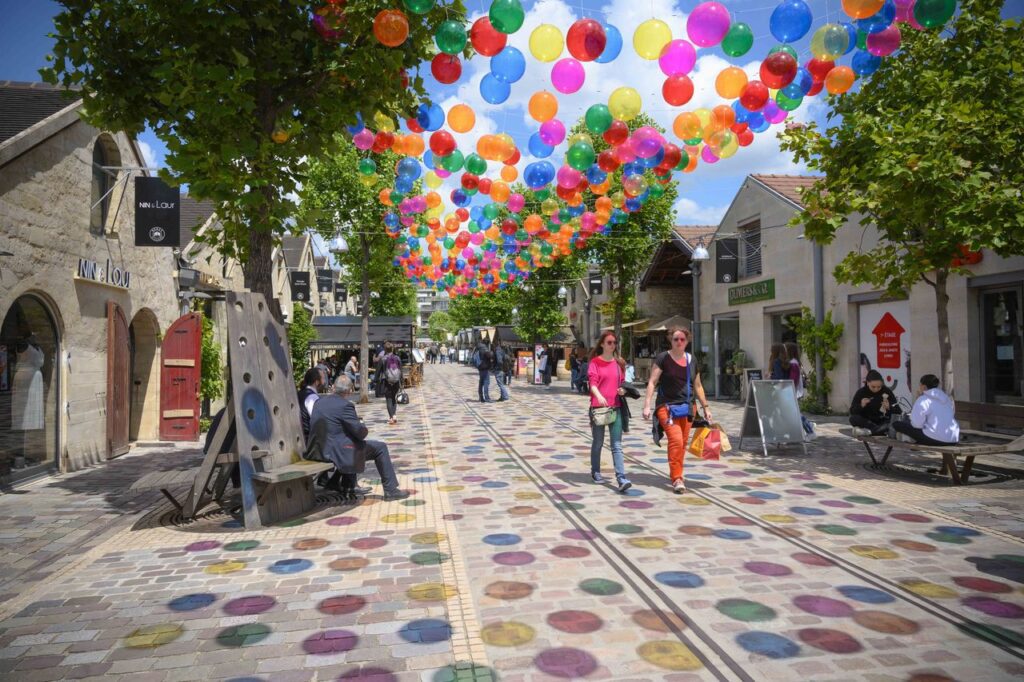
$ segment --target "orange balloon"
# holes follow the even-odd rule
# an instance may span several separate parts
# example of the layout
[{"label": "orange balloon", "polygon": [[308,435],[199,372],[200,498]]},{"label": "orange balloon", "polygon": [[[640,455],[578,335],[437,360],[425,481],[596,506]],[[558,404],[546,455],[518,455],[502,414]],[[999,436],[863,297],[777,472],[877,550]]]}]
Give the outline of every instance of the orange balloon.
[{"label": "orange balloon", "polygon": [[397,47],[406,41],[409,33],[409,24],[405,14],[399,10],[382,10],[375,18],[373,24],[373,32],[378,41],[387,47]]},{"label": "orange balloon", "polygon": [[735,122],[735,110],[729,105],[722,104],[715,106],[712,110],[712,124],[718,131],[732,126]]},{"label": "orange balloon", "polygon": [[606,179],[605,181],[599,184],[590,184],[589,188],[592,193],[598,195],[606,195],[610,188],[610,179]]},{"label": "orange balloon", "polygon": [[499,239],[501,235],[499,227],[495,225],[493,225],[485,231],[485,237],[489,239],[494,240]]},{"label": "orange balloon", "polygon": [[501,179],[507,182],[514,182],[518,177],[518,172],[515,167],[510,165],[505,165],[502,169],[500,173]]},{"label": "orange balloon", "polygon": [[884,6],[884,0],[842,0],[842,5],[845,12],[854,19],[863,19],[874,15]]},{"label": "orange balloon", "polygon": [[830,94],[840,94],[844,93],[850,89],[854,83],[856,76],[852,69],[847,66],[836,66],[827,73],[825,80],[825,87]]},{"label": "orange balloon", "polygon": [[529,235],[534,235],[541,231],[544,227],[544,220],[538,214],[532,214],[528,216],[524,222],[524,226]]},{"label": "orange balloon", "polygon": [[441,204],[441,198],[439,194],[434,191],[430,191],[425,197],[426,203],[429,208],[434,208]]},{"label": "orange balloon", "polygon": [[692,112],[683,112],[676,117],[673,124],[673,130],[676,136],[682,140],[689,140],[701,137],[702,124],[698,116]]},{"label": "orange balloon", "polygon": [[595,212],[603,211],[610,212],[613,208],[612,204],[611,199],[606,196],[600,196],[595,202]]},{"label": "orange balloon", "polygon": [[465,104],[456,104],[449,110],[447,118],[448,124],[451,129],[456,132],[463,133],[470,131],[475,126],[475,113],[472,108]]},{"label": "orange balloon", "polygon": [[493,201],[499,203],[505,203],[511,193],[509,187],[505,182],[498,180],[492,182],[490,193],[490,196]]},{"label": "orange balloon", "polygon": [[391,190],[386,188],[379,191],[379,199],[382,204],[386,206],[392,206],[390,195]]},{"label": "orange balloon", "polygon": [[404,142],[405,148],[405,154],[409,156],[416,157],[421,156],[425,149],[425,144],[423,138],[417,134],[410,134],[405,136]]},{"label": "orange balloon", "polygon": [[739,96],[743,88],[748,82],[748,78],[745,72],[739,67],[731,66],[722,70],[716,78],[715,84],[716,92],[722,97],[728,99],[735,99]]},{"label": "orange balloon", "polygon": [[535,92],[530,98],[528,108],[530,114],[537,122],[544,122],[554,118],[558,110],[558,102],[556,97],[547,90]]}]

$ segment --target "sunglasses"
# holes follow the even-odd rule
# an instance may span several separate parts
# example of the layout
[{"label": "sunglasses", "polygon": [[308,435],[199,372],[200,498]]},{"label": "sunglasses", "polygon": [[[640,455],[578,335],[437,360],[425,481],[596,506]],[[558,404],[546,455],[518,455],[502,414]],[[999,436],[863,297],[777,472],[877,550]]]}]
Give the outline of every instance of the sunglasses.
[{"label": "sunglasses", "polygon": [[611,339],[604,341],[604,345],[616,345],[618,341]]},{"label": "sunglasses", "polygon": [[680,342],[684,343],[688,341],[689,340],[685,337],[673,337],[672,341],[676,342]]}]

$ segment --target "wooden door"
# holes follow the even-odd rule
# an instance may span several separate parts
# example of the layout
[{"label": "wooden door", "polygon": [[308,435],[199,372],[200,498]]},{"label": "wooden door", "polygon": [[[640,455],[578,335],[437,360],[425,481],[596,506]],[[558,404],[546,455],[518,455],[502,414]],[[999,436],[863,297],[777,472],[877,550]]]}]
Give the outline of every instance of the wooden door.
[{"label": "wooden door", "polygon": [[160,399],[160,436],[161,440],[184,441],[198,440],[199,433],[202,314],[191,313],[181,317],[172,324],[163,340],[161,354]]},{"label": "wooden door", "polygon": [[129,444],[129,414],[131,346],[129,326],[121,307],[113,301],[107,301],[108,328],[107,341],[107,394],[106,398],[107,416],[107,458],[116,457],[127,452]]}]

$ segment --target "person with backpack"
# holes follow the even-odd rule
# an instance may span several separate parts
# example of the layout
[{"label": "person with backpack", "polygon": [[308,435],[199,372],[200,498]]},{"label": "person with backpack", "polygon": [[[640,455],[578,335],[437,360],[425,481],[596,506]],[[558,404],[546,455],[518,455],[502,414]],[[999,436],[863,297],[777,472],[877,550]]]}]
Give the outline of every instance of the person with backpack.
[{"label": "person with backpack", "polygon": [[494,353],[495,360],[491,370],[500,392],[500,396],[497,402],[507,401],[509,398],[509,392],[503,379],[504,369],[507,356],[506,350],[500,346],[495,346]]},{"label": "person with backpack", "polygon": [[502,365],[503,368],[504,378],[506,386],[510,386],[513,374],[514,374],[516,361],[515,356],[509,347],[507,345],[502,347],[504,353],[504,357]]},{"label": "person with backpack", "polygon": [[473,353],[472,360],[473,365],[477,368],[479,375],[478,392],[479,400],[483,403],[490,402],[489,391],[489,384],[492,367],[494,363],[493,353],[485,343],[481,341]]},{"label": "person with backpack", "polygon": [[383,370],[382,382],[384,386],[384,395],[389,416],[388,425],[397,425],[397,399],[402,387],[402,365],[400,357],[394,351],[394,345],[389,341],[384,344],[384,355],[381,362]]}]

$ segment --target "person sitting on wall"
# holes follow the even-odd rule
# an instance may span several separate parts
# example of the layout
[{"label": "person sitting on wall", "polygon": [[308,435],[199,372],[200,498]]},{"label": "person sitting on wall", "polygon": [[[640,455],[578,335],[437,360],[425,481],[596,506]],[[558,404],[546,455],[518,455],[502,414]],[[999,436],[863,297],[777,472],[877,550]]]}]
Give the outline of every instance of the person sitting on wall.
[{"label": "person sitting on wall", "polygon": [[882,375],[876,370],[870,370],[866,375],[865,384],[854,394],[849,411],[849,422],[854,427],[854,435],[883,435],[887,432],[892,415],[902,414],[896,397],[890,389],[884,385]]},{"label": "person sitting on wall", "polygon": [[[953,399],[941,389],[939,378],[932,374],[927,374],[921,377],[916,400],[911,413],[909,421],[901,420],[892,422],[893,431],[909,436],[917,443],[927,445],[950,445],[959,442],[960,428],[954,416],[955,408]],[[896,434],[890,433],[891,438]]]}]

